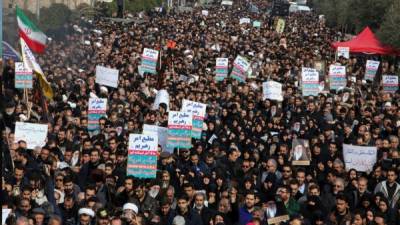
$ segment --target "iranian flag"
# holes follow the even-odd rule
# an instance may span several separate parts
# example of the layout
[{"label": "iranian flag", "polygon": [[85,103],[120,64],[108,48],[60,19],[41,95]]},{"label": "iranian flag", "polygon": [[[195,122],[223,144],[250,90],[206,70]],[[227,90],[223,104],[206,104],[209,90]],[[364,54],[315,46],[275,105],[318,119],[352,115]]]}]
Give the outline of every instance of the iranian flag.
[{"label": "iranian flag", "polygon": [[37,53],[44,53],[47,37],[44,33],[37,28],[35,24],[30,21],[29,19],[17,5],[16,10],[16,11],[20,37],[23,38],[31,50]]}]

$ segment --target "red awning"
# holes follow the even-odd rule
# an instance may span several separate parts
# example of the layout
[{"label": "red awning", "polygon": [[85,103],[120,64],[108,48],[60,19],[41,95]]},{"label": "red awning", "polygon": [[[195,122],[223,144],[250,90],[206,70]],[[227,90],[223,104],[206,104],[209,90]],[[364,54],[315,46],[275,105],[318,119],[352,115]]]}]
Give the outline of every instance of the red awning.
[{"label": "red awning", "polygon": [[332,46],[336,49],[339,47],[349,47],[351,53],[367,53],[371,54],[390,55],[399,55],[400,51],[396,51],[393,47],[383,45],[376,37],[369,27],[366,27],[364,30],[351,40],[350,41],[342,42],[336,42],[332,43]]}]

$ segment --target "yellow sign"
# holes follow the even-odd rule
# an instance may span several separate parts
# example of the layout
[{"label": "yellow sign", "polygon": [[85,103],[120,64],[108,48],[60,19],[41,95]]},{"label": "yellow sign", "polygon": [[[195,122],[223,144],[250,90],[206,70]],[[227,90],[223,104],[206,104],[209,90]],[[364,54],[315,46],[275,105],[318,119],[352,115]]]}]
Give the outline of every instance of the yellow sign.
[{"label": "yellow sign", "polygon": [[285,24],[285,20],[283,19],[278,19],[278,21],[276,27],[276,31],[281,34],[282,33],[284,32]]}]

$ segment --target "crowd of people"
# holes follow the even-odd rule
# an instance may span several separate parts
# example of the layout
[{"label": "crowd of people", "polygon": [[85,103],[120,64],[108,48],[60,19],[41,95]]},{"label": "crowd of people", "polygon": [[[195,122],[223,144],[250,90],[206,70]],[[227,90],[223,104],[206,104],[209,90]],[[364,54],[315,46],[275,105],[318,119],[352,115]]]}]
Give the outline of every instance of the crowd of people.
[{"label": "crowd of people", "polygon": [[[69,31],[61,40],[54,39],[49,42],[44,55],[37,55],[40,64],[54,91],[54,99],[44,101],[35,89],[29,90],[28,100],[24,102],[23,93],[14,88],[14,61],[5,62],[2,78],[3,91],[2,136],[2,178],[1,203],[3,209],[11,209],[6,224],[53,225],[119,225],[261,225],[274,223],[271,219],[288,215],[280,224],[309,224],[400,225],[399,143],[400,121],[399,105],[400,91],[393,94],[383,92],[379,80],[380,74],[396,73],[396,65],[382,59],[378,74],[373,82],[364,82],[365,62],[368,56],[335,57],[335,52],[330,45],[333,41],[343,39],[343,34],[326,26],[315,13],[291,14],[285,18],[284,33],[278,33],[275,28],[276,17],[266,13],[271,5],[268,1],[253,1],[260,11],[252,12],[245,1],[235,1],[232,6],[213,5],[207,8],[209,15],[202,15],[202,8],[195,7],[192,12],[164,11],[153,11],[140,14],[140,22],[123,23],[100,18],[95,20],[82,18],[69,24],[65,29]],[[155,110],[151,109],[157,90],[166,89],[170,95],[169,110],[180,111],[183,98],[207,104],[207,111],[201,140],[192,140],[193,148],[170,152],[159,147],[157,179],[140,179],[126,175],[128,134],[142,132],[143,124],[152,124],[166,127],[168,123],[168,108],[162,104]],[[302,67],[312,67],[321,60],[326,65],[320,73],[325,74],[332,63],[345,64],[347,72],[347,87],[340,91],[322,90],[318,96],[302,97],[300,81]],[[376,146],[378,151],[376,163],[371,171],[362,172],[344,166],[343,144],[362,146]],[[243,83],[228,77],[220,82],[215,81],[214,66],[217,57],[228,57],[230,70],[237,55],[244,56],[252,62],[252,75]],[[47,145],[28,150],[25,140],[14,141],[15,125],[17,121],[48,124]],[[88,99],[92,96],[108,98],[107,115],[99,120],[100,132],[94,135],[88,131]],[[138,73],[143,47],[161,51],[157,75]],[[309,165],[293,165],[290,156],[293,139],[305,139],[309,141],[311,156]],[[119,84],[116,89],[95,83],[95,65],[119,69]],[[262,83],[269,79],[283,84],[283,101],[263,99]],[[262,22],[260,27],[254,27],[250,24],[239,24],[240,17]],[[168,41],[173,41],[177,46],[167,46]]]}]

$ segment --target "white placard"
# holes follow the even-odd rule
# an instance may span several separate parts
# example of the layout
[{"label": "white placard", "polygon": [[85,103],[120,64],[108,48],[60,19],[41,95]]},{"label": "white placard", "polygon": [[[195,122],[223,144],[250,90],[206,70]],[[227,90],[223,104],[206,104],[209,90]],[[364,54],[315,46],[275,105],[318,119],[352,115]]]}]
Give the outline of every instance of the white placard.
[{"label": "white placard", "polygon": [[16,122],[15,131],[15,143],[16,143],[21,140],[25,141],[27,144],[27,148],[29,149],[33,149],[36,147],[41,147],[45,146],[48,130],[48,125],[46,124],[36,124],[32,123]]},{"label": "white placard", "polygon": [[397,75],[383,75],[382,77],[382,81],[383,89],[385,92],[392,93],[396,92],[398,89],[399,84],[399,80]]},{"label": "white placard", "polygon": [[302,70],[302,92],[303,96],[317,96],[319,93],[319,85],[320,87],[319,80],[319,74],[317,70],[313,68],[309,68],[303,67]]},{"label": "white placard", "polygon": [[263,82],[263,100],[268,99],[280,101],[283,101],[282,88],[282,84],[278,82],[272,81],[266,81],[268,82]]},{"label": "white placard", "polygon": [[153,60],[157,61],[158,59],[158,57],[159,51],[153,49],[145,48],[144,48],[142,56],[143,57],[146,59]]},{"label": "white placard", "polygon": [[371,171],[377,159],[377,148],[375,147],[350,145],[344,144],[343,147],[343,153],[346,169],[347,170],[349,170],[353,168],[357,170],[358,171],[364,172]]},{"label": "white placard", "polygon": [[163,89],[158,91],[152,108],[153,110],[157,110],[159,108],[159,104],[161,103],[165,103],[167,106],[167,111],[169,111],[169,95],[167,91]]},{"label": "white placard", "polygon": [[[198,117],[204,118],[206,113],[206,109],[207,105],[202,103],[192,101],[184,99],[182,105],[182,111],[185,112],[191,112],[193,115],[193,117]],[[193,118],[195,119],[197,118]]]},{"label": "white placard", "polygon": [[228,58],[216,58],[216,67],[219,68],[227,68],[228,66]]},{"label": "white placard", "polygon": [[96,68],[96,83],[111,87],[116,88],[118,87],[119,71],[116,69],[109,68],[97,65]]},{"label": "white placard", "polygon": [[168,151],[167,147],[166,149],[167,144],[167,140],[168,134],[167,135],[168,128],[164,127],[161,127],[156,125],[152,125],[144,124],[143,127],[143,134],[149,134],[153,133],[157,134],[158,138],[158,143],[161,147],[163,152],[164,151]]},{"label": "white placard", "polygon": [[232,1],[225,0],[221,2],[221,5],[227,5],[232,6],[233,5],[233,1]]},{"label": "white placard", "polygon": [[168,115],[168,127],[174,129],[178,129],[186,127],[190,127],[191,130],[192,124],[192,113],[187,112],[175,111],[170,111]]},{"label": "white placard", "polygon": [[207,10],[202,10],[202,15],[207,16],[209,15],[209,11]]},{"label": "white placard", "polygon": [[248,25],[251,21],[250,18],[241,18],[239,22],[239,24],[244,24],[248,23]]},{"label": "white placard", "polygon": [[157,151],[158,147],[158,139],[157,134],[153,133],[149,134],[129,134],[129,143],[128,148],[131,152],[131,150],[138,151]]},{"label": "white placard", "polygon": [[337,49],[337,53],[338,57],[343,56],[344,58],[349,59],[350,57],[350,48],[348,47],[338,47]]},{"label": "white placard", "polygon": [[8,209],[2,208],[2,225],[5,225],[6,220],[11,212],[13,210],[6,208]]}]

